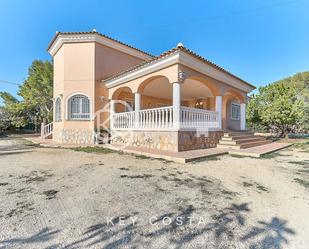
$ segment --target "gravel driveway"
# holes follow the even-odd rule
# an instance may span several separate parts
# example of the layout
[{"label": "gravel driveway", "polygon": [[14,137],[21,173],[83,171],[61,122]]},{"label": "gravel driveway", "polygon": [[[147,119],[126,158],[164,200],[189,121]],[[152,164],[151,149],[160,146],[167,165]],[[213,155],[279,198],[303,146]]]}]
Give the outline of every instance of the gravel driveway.
[{"label": "gravel driveway", "polygon": [[243,158],[224,156],[184,165],[160,160],[155,160],[116,153],[90,153],[75,151],[68,149],[44,148],[28,145],[21,139],[1,138],[0,146],[0,248],[211,248],[248,248],[257,249],[284,248],[307,249],[309,244],[309,148],[289,148],[264,159]]}]

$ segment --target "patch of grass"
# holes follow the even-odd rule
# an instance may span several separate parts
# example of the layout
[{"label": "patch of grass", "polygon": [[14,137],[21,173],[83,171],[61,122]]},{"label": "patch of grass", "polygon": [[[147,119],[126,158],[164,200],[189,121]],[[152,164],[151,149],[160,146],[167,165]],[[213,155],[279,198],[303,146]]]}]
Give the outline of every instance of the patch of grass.
[{"label": "patch of grass", "polygon": [[306,188],[309,188],[309,181],[304,180],[299,178],[294,178],[294,181],[298,183]]},{"label": "patch of grass", "polygon": [[252,187],[254,184],[248,182],[244,182],[242,183],[244,187]]},{"label": "patch of grass", "polygon": [[258,159],[255,157],[243,155],[231,154],[230,154],[228,154],[232,157],[237,158],[247,158]]},{"label": "patch of grass", "polygon": [[217,156],[207,156],[209,157],[204,157],[196,159],[193,161],[192,162],[193,164],[201,162],[210,161],[215,161],[220,160],[222,159]]},{"label": "patch of grass", "polygon": [[231,191],[223,190],[221,190],[221,193],[224,195],[232,195],[232,196],[236,195],[236,193]]},{"label": "patch of grass", "polygon": [[13,209],[6,215],[11,218],[11,217],[23,214],[25,212],[34,210],[33,205],[32,203],[24,202],[20,202],[16,203],[16,208]]},{"label": "patch of grass", "polygon": [[29,179],[25,180],[26,183],[35,182],[44,182],[47,178],[44,176],[35,176],[33,177],[29,177]]},{"label": "patch of grass", "polygon": [[309,153],[309,150],[300,150],[299,152],[305,153]]},{"label": "patch of grass", "polygon": [[21,179],[26,179],[22,181],[26,183],[39,182],[43,182],[47,180],[50,177],[54,176],[54,175],[46,171],[33,171],[28,175],[23,175],[18,178]]},{"label": "patch of grass", "polygon": [[265,154],[260,157],[260,159],[270,159],[275,158],[281,156],[285,156],[277,152],[274,152],[272,153]]},{"label": "patch of grass", "polygon": [[117,169],[124,171],[129,171],[129,168],[122,167]]},{"label": "patch of grass", "polygon": [[143,159],[147,159],[150,160],[148,159],[152,160],[152,158],[148,156],[142,155],[138,155],[132,154],[136,159],[140,159],[143,160]]},{"label": "patch of grass", "polygon": [[158,171],[165,171],[167,169],[162,167],[159,169],[155,169]]},{"label": "patch of grass", "polygon": [[47,200],[50,200],[56,198],[56,194],[60,191],[54,190],[49,190],[47,191],[43,191],[45,192],[41,193],[45,195]]},{"label": "patch of grass", "polygon": [[167,164],[170,163],[174,162],[172,161],[161,158],[155,158],[155,159]]},{"label": "patch of grass", "polygon": [[268,192],[268,190],[265,186],[258,184],[256,184],[256,188],[261,191],[266,192]]},{"label": "patch of grass", "polygon": [[294,164],[304,166],[305,165],[309,165],[309,161],[307,160],[303,160],[305,161],[290,161],[287,163]]},{"label": "patch of grass", "polygon": [[168,163],[169,163],[173,162],[162,158],[155,158],[143,155],[129,154],[135,157],[137,159],[146,160],[144,159],[149,160],[157,160],[167,164]]},{"label": "patch of grass", "polygon": [[256,182],[243,182],[242,185],[243,183],[243,187],[254,187],[258,190],[260,190],[256,192],[261,193],[260,191],[265,192],[269,192],[267,188],[264,186]]},{"label": "patch of grass", "polygon": [[298,173],[309,173],[309,169],[304,169],[302,170],[298,170]]},{"label": "patch of grass", "polygon": [[132,176],[126,175],[120,175],[121,178],[137,179],[146,179],[154,176],[150,174],[144,174],[142,175],[130,175]]},{"label": "patch of grass", "polygon": [[7,195],[20,194],[24,194],[32,191],[32,189],[30,188],[22,188],[20,189],[8,188],[8,192],[6,193]]},{"label": "patch of grass", "polygon": [[106,154],[118,152],[107,148],[97,147],[98,146],[91,147],[93,146],[88,146],[86,147],[78,147],[68,148],[74,151],[90,153],[97,153]]},{"label": "patch of grass", "polygon": [[304,141],[298,142],[293,143],[293,148],[301,149],[307,152],[309,152],[309,144],[309,140],[307,139],[305,140],[308,140],[308,141]]}]

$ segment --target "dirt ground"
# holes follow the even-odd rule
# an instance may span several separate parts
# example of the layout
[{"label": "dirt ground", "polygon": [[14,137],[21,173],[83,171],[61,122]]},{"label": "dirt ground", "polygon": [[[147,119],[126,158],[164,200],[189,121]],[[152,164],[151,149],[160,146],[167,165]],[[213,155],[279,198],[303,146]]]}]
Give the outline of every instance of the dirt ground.
[{"label": "dirt ground", "polygon": [[260,159],[223,156],[184,165],[170,162],[103,151],[99,153],[89,153],[68,149],[46,148],[37,147],[17,138],[0,138],[0,248],[211,248],[231,248],[270,249],[274,248],[309,249],[309,145],[291,147]]}]

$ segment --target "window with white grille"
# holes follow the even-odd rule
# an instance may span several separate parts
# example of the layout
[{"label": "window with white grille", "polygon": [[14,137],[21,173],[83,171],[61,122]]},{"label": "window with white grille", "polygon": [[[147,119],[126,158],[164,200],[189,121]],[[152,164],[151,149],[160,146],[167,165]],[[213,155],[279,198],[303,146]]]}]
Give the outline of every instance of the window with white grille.
[{"label": "window with white grille", "polygon": [[62,120],[61,115],[61,99],[58,97],[55,102],[55,121],[58,122]]},{"label": "window with white grille", "polygon": [[89,120],[90,118],[90,101],[88,97],[80,94],[79,95],[75,95],[71,97],[68,101],[68,118],[71,120]]},{"label": "window with white grille", "polygon": [[231,106],[231,119],[234,120],[240,120],[240,105],[235,103],[232,103]]}]

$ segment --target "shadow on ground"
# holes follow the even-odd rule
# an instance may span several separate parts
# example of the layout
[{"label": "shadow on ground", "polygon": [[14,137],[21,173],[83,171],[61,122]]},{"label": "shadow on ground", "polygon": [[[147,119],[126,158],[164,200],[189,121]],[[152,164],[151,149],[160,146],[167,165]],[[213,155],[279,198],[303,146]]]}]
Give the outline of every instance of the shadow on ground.
[{"label": "shadow on ground", "polygon": [[[6,246],[29,247],[35,247],[42,243],[47,242],[49,248],[57,247],[57,243],[61,243],[61,248],[73,249],[74,248],[96,247],[105,248],[120,248],[126,246],[148,248],[159,247],[164,248],[171,246],[174,248],[186,248],[193,245],[201,245],[206,244],[211,248],[232,248],[269,249],[280,249],[285,245],[289,244],[289,237],[295,235],[295,231],[289,227],[287,221],[274,216],[269,220],[262,220],[250,226],[247,221],[251,211],[247,202],[239,204],[233,204],[216,212],[210,219],[201,221],[192,225],[192,218],[200,211],[191,205],[182,208],[174,212],[164,213],[147,223],[138,221],[138,213],[116,217],[104,223],[98,223],[85,228],[81,236],[73,242],[67,244],[63,241],[56,240],[58,235],[59,237],[62,231],[45,228],[36,234],[27,237],[11,238],[0,242],[0,248],[5,248]],[[131,219],[135,217],[135,222]]]}]

